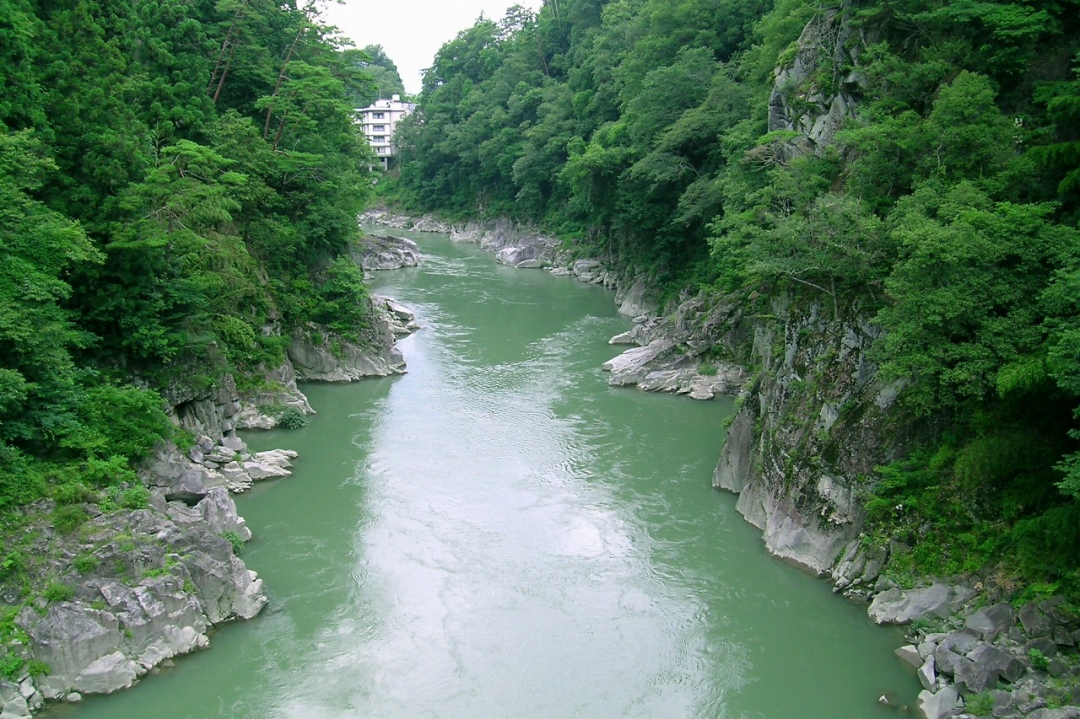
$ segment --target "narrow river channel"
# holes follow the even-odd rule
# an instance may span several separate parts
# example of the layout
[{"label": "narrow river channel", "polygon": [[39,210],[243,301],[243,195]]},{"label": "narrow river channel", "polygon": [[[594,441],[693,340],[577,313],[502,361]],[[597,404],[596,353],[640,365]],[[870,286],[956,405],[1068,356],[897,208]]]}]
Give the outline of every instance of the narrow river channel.
[{"label": "narrow river channel", "polygon": [[709,487],[732,405],[608,387],[600,364],[618,352],[606,340],[629,327],[605,290],[539,271],[504,268],[475,246],[454,244],[441,234],[412,234],[426,255],[421,267],[378,274],[375,291],[396,298],[416,311],[422,330],[399,343],[410,368],[406,376],[342,385],[305,385],[317,414],[306,429],[246,434],[252,448],[288,447],[301,452],[292,478],[259,485],[237,502],[255,535],[243,557],[265,580],[271,603],[259,618],[223,627],[212,636],[212,649],[185,658],[127,692],[56,709],[48,716],[78,719],[620,718],[877,719],[898,715],[875,702],[886,691],[912,702],[918,684],[893,655],[900,633],[872,626],[863,609],[832,594],[827,583],[767,556],[759,534],[734,511],[735,497]]}]

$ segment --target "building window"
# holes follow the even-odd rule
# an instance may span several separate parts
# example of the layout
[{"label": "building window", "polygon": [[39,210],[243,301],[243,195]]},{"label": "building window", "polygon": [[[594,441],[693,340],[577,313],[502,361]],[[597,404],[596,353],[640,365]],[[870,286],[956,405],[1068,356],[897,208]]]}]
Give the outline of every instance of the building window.
[{"label": "building window", "polygon": [[386,129],[385,125],[377,125],[372,128],[373,132],[384,132],[387,130]]},{"label": "building window", "polygon": [[379,143],[379,142],[383,143],[387,142],[387,136],[383,135],[381,136],[373,136],[372,139],[375,142]]},{"label": "building window", "polygon": [[373,113],[372,114],[372,118],[375,119],[382,120],[380,119],[385,119],[385,113],[381,112],[375,112]]}]

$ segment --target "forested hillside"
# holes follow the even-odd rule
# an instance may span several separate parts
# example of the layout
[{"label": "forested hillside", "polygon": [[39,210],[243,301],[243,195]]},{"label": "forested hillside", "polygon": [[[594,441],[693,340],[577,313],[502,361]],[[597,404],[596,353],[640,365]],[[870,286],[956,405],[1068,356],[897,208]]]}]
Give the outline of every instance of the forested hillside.
[{"label": "forested hillside", "polygon": [[1004,575],[1042,591],[1080,590],[1080,232],[1080,4],[1075,0],[898,0],[834,5],[788,0],[547,0],[538,15],[516,7],[501,21],[482,20],[442,48],[424,81],[419,110],[401,130],[403,162],[390,196],[409,207],[461,217],[510,216],[575,239],[581,251],[607,256],[631,272],[645,271],[668,300],[685,288],[748,299],[787,289],[840,313],[855,313],[885,332],[872,350],[884,378],[902,382],[900,408],[925,429],[911,457],[867,477],[871,534],[913,551],[896,553],[895,565],[945,575],[1003,562]]},{"label": "forested hillside", "polygon": [[359,270],[341,252],[357,232],[356,217],[369,195],[368,147],[354,125],[352,98],[370,92],[365,53],[345,47],[332,30],[320,23],[317,3],[260,0],[0,0],[0,411],[0,513],[45,494],[76,504],[93,488],[133,478],[132,466],[156,441],[173,435],[161,393],[177,386],[211,386],[231,371],[239,384],[261,382],[263,370],[281,365],[288,333],[305,322],[318,322],[348,338],[363,334],[369,306]]}]

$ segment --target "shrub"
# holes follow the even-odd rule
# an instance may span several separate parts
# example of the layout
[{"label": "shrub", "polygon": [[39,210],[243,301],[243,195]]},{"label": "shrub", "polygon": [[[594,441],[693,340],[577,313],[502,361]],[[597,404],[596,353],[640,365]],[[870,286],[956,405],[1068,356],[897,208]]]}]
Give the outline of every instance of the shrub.
[{"label": "shrub", "polygon": [[0,579],[15,575],[22,571],[25,567],[25,558],[19,551],[10,551],[0,559]]},{"label": "shrub", "polygon": [[279,426],[285,429],[298,429],[307,426],[308,422],[307,418],[298,408],[289,406],[285,408],[277,418]]},{"label": "shrub", "polygon": [[121,494],[119,500],[120,506],[127,509],[138,509],[145,508],[148,504],[150,496],[150,491],[145,487],[141,485],[137,485],[124,490]]},{"label": "shrub", "polygon": [[75,589],[69,585],[59,582],[49,582],[42,595],[47,601],[51,602],[66,601],[72,599],[75,595]]},{"label": "shrub", "polygon": [[48,664],[39,660],[30,660],[27,664],[27,672],[34,677],[38,677],[50,674],[51,673],[51,669]]},{"label": "shrub", "polygon": [[94,571],[99,565],[99,561],[97,557],[93,555],[85,554],[87,555],[81,555],[75,558],[72,563],[75,569],[82,574],[85,574]]},{"label": "shrub", "polygon": [[70,533],[86,522],[89,517],[85,510],[79,505],[62,505],[55,510],[52,515],[53,524],[57,531],[65,534]]},{"label": "shrub", "polygon": [[230,543],[234,554],[238,556],[242,553],[244,546],[244,540],[235,532],[231,531],[227,531],[220,535]]},{"label": "shrub", "polygon": [[969,697],[966,703],[966,709],[968,713],[981,717],[988,716],[992,713],[994,702],[992,694],[988,691]]},{"label": "shrub", "polygon": [[96,496],[93,490],[80,482],[69,482],[59,485],[53,490],[52,495],[55,501],[61,505],[73,505],[95,500]]}]

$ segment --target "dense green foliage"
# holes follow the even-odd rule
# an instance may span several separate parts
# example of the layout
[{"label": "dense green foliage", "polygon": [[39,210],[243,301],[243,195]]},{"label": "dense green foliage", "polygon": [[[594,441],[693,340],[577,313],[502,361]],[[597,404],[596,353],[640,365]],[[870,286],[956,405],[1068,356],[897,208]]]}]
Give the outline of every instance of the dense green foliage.
[{"label": "dense green foliage", "polygon": [[396,64],[386,55],[385,51],[381,45],[370,45],[362,49],[363,56],[358,58],[358,64],[370,78],[368,83],[351,94],[351,99],[357,109],[372,105],[376,99],[390,99],[396,94],[404,97],[406,93]]},{"label": "dense green foliage", "polygon": [[[927,447],[877,476],[871,523],[878,534],[915,545],[906,562],[919,571],[957,572],[1007,558],[1022,578],[1080,589],[1080,239],[1080,5],[1076,0],[860,0],[841,6],[789,0],[548,0],[537,15],[516,7],[501,21],[482,20],[442,48],[426,76],[419,109],[400,130],[403,154],[395,198],[408,206],[453,215],[506,215],[545,226],[650,277],[668,296],[690,284],[720,292],[792,289],[835,310],[858,307],[886,332],[874,349],[884,379],[904,382],[901,407],[929,427]],[[823,145],[807,140],[810,128],[841,95],[857,108]],[[776,75],[799,64],[801,74]]]},{"label": "dense green foliage", "polygon": [[284,335],[307,322],[322,322],[342,334],[357,334],[366,325],[366,291],[353,264],[340,259],[370,191],[367,145],[354,125],[353,98],[372,85],[367,54],[347,48],[319,19],[318,3],[305,0],[0,0],[0,323],[0,512],[48,493],[58,499],[81,495],[80,484],[98,488],[133,478],[132,467],[157,441],[173,436],[160,389],[211,387],[225,372],[252,373],[283,361]]}]

